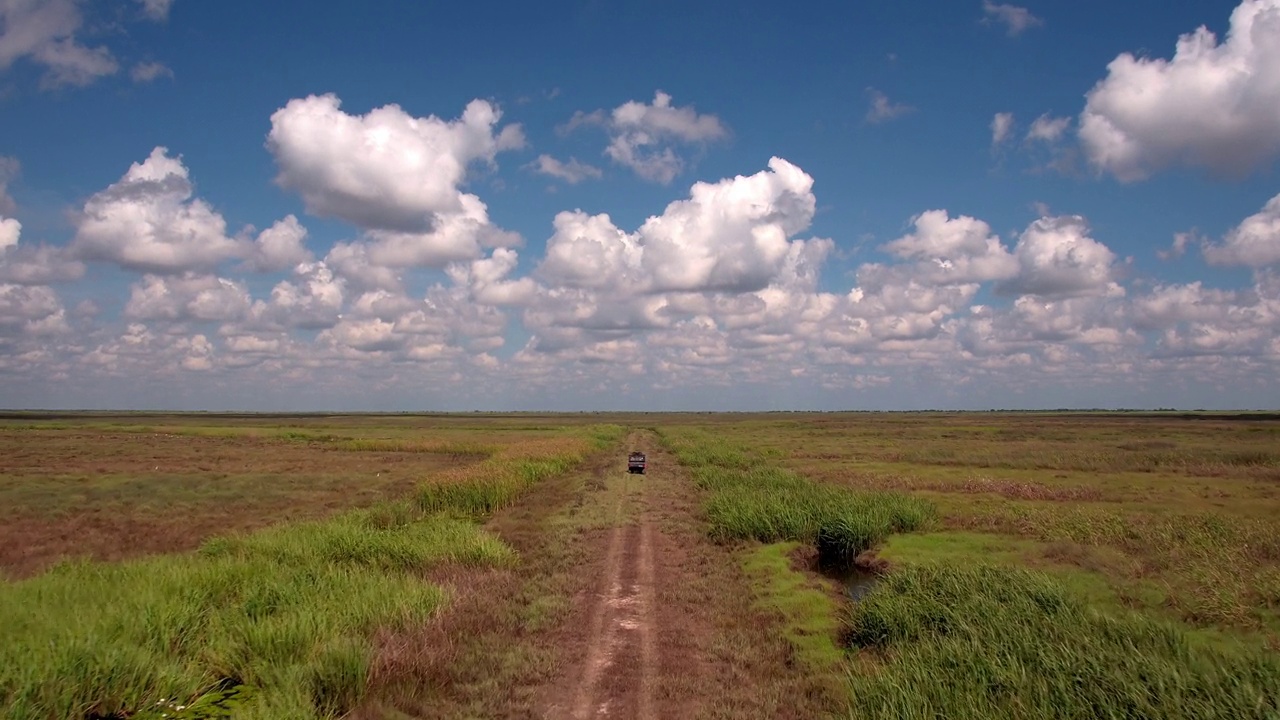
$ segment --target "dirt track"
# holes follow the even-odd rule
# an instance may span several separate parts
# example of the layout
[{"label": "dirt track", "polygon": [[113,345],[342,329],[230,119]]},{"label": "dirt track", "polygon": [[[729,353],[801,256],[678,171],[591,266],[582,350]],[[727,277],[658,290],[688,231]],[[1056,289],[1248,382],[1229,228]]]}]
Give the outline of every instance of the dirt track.
[{"label": "dirt track", "polygon": [[[398,684],[381,686],[351,718],[358,720],[417,718],[519,718],[523,720],[705,718],[712,720],[764,717],[793,720],[831,716],[830,689],[797,661],[790,646],[777,634],[776,615],[753,605],[753,592],[733,548],[708,542],[693,480],[650,432],[636,431],[614,452],[594,457],[578,472],[548,481],[491,520],[488,527],[522,554],[518,567],[475,573],[464,569],[434,579],[454,588],[456,599],[439,618],[415,632],[386,637],[377,676],[399,678]],[[626,451],[646,451],[650,467],[643,477],[626,473]]]},{"label": "dirt track", "polygon": [[542,716],[548,718],[634,718],[639,720],[696,715],[697,693],[679,689],[700,687],[701,656],[714,630],[706,611],[683,601],[680,590],[694,586],[687,547],[699,541],[687,524],[668,522],[674,518],[689,519],[692,488],[673,458],[662,451],[648,434],[634,434],[628,449],[639,448],[649,455],[649,471],[643,475],[628,475],[623,463],[609,470],[596,490],[597,501],[605,501],[605,527],[584,529],[580,539],[589,548],[582,571],[593,574],[594,582],[575,599],[573,615],[561,640],[570,660],[557,682],[548,690]]}]

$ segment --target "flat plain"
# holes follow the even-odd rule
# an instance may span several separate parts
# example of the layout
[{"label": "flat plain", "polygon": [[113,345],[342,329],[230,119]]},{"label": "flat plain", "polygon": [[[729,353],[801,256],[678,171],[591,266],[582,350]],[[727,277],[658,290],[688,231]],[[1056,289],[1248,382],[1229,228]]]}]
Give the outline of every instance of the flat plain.
[{"label": "flat plain", "polygon": [[[1257,413],[919,413],[306,415],[7,413],[0,429],[0,718],[798,717],[1185,717],[1272,718],[1280,716],[1280,416]],[[638,448],[650,454],[648,474],[628,475],[625,455]]]}]

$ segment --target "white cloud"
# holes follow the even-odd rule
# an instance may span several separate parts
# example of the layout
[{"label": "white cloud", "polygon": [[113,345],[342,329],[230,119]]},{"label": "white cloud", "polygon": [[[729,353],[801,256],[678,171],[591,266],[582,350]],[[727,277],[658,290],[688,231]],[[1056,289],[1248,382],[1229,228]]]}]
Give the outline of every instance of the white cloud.
[{"label": "white cloud", "polygon": [[1002,145],[1009,138],[1013,128],[1014,122],[1014,117],[1013,113],[1007,112],[1003,112],[994,114],[990,127],[992,134],[992,147]]},{"label": "white cloud", "polygon": [[1203,251],[1206,260],[1213,265],[1243,265],[1259,267],[1280,263],[1280,194],[1271,199],[1261,211],[1247,218],[1238,226],[1227,233],[1222,244],[1205,243]]},{"label": "white cloud", "polygon": [[688,199],[671,203],[662,215],[649,218],[634,235],[618,229],[606,215],[588,216],[580,211],[559,214],[555,220],[556,233],[548,240],[546,257],[538,270],[541,276],[556,285],[579,288],[610,288],[618,292],[665,292],[748,291],[763,288],[780,272],[790,247],[788,238],[808,228],[816,208],[811,177],[783,159],[772,158],[767,171],[710,183],[695,183]]},{"label": "white cloud", "polygon": [[[69,256],[65,248],[42,245],[33,246],[28,244],[15,245],[4,248],[0,237],[0,282],[30,285],[41,285],[78,279],[84,275],[85,269],[83,264]],[[0,221],[0,228],[4,226],[4,221]],[[0,229],[0,236],[4,233]]]},{"label": "white cloud", "polygon": [[582,126],[597,125],[606,127],[611,139],[604,153],[615,162],[630,169],[643,179],[667,185],[685,168],[685,160],[676,150],[677,145],[700,144],[725,139],[729,131],[716,115],[697,113],[692,106],[674,107],[671,95],[658,90],[651,104],[630,100],[607,114],[600,109],[591,113],[578,112],[560,130],[563,134]]},{"label": "white cloud", "polygon": [[1116,256],[1106,246],[1090,237],[1087,222],[1079,215],[1037,219],[1022,234],[1013,252],[1019,264],[1018,275],[996,286],[1001,292],[1039,295],[1052,298],[1123,293],[1117,281]]},{"label": "white cloud", "polygon": [[149,83],[163,77],[172,79],[174,76],[174,71],[164,64],[159,62],[141,62],[134,65],[130,72],[131,79],[136,83]]},{"label": "white cloud", "polygon": [[171,157],[166,147],[156,147],[144,162],[134,163],[120,180],[90,197],[75,220],[76,233],[65,259],[113,262],[126,269],[155,274],[208,273],[227,260],[246,259],[245,268],[260,272],[276,272],[313,259],[303,244],[307,231],[292,214],[257,235],[256,241],[246,237],[251,227],[235,237],[229,236],[225,219],[205,201],[195,197],[189,172],[180,157]]},{"label": "white cloud", "polygon": [[123,313],[126,318],[137,320],[159,320],[176,321],[183,320],[227,322],[242,319],[250,311],[251,301],[247,288],[241,283],[211,275],[188,273],[181,276],[167,276],[147,275],[131,286],[131,295]]},{"label": "white cloud", "polygon": [[1219,45],[1214,34],[1203,26],[1179,38],[1173,60],[1141,58],[1124,52],[1108,65],[1108,75],[1089,92],[1081,117],[1079,133],[1087,158],[1099,172],[1109,172],[1122,181],[1141,180],[1164,168],[1181,165],[1206,168],[1215,173],[1238,177],[1270,163],[1280,154],[1280,4],[1280,0],[1244,0],[1232,13],[1226,41]]},{"label": "white cloud", "polygon": [[193,192],[187,169],[178,158],[170,157],[166,148],[157,147],[143,163],[134,163],[120,180],[89,198],[76,222],[77,228],[71,250],[81,259],[113,262],[128,269],[157,273],[174,273],[192,270],[209,270],[223,261],[243,254],[242,243],[227,236],[225,219],[202,200],[192,198]]},{"label": "white cloud", "polygon": [[64,309],[56,292],[46,286],[36,286],[5,284],[0,284],[0,335],[19,333],[31,335],[55,334],[66,330]]},{"label": "white cloud", "polygon": [[427,232],[415,233],[384,230],[372,230],[367,233],[369,259],[372,264],[398,268],[417,267],[441,267],[447,263],[480,257],[484,248],[493,248],[519,246],[523,239],[517,234],[501,230],[490,223],[485,205],[473,195],[462,195],[460,211],[437,216],[437,221],[433,229]]},{"label": "white cloud", "polygon": [[1182,322],[1217,323],[1225,321],[1232,312],[1232,307],[1241,305],[1240,293],[1204,287],[1199,280],[1188,284],[1168,285],[1158,285],[1148,293],[1135,298],[1133,302],[1135,323],[1142,329],[1168,329]]},{"label": "white cloud", "polygon": [[598,179],[602,177],[602,173],[600,169],[571,157],[566,163],[546,154],[541,154],[531,166],[538,173],[563,180],[571,184],[575,184],[587,179]]},{"label": "white cloud", "polygon": [[330,327],[340,319],[345,297],[345,281],[335,275],[325,262],[314,262],[297,265],[292,280],[280,281],[271,292],[269,301],[255,301],[252,310],[253,318],[282,326],[315,329]]},{"label": "white cloud", "polygon": [[1009,36],[1016,36],[1033,27],[1043,26],[1045,21],[1034,15],[1026,8],[1009,4],[998,4],[988,0],[983,0],[984,22],[988,24],[995,22],[1002,24],[1006,27]]},{"label": "white cloud", "polygon": [[358,289],[381,289],[398,291],[402,285],[400,273],[395,269],[370,262],[368,245],[361,243],[351,243],[337,242],[324,258],[324,264],[340,277]]},{"label": "white cloud", "polygon": [[290,268],[298,264],[309,262],[314,259],[304,243],[307,236],[307,231],[294,215],[289,215],[259,234],[249,254],[250,267],[260,272],[273,272]]},{"label": "white cloud", "polygon": [[46,69],[40,84],[45,88],[64,86],[85,86],[99,78],[116,73],[119,65],[106,47],[89,48],[79,43],[75,35],[84,22],[77,0],[0,0],[0,24],[4,29],[0,36],[0,71],[6,70],[19,60],[26,59]]},{"label": "white cloud", "polygon": [[897,118],[914,111],[913,107],[905,104],[892,102],[884,93],[874,88],[867,88],[867,92],[870,102],[870,106],[865,117],[866,121],[873,124],[883,123]]},{"label": "white cloud", "polygon": [[510,278],[519,263],[516,251],[508,249],[496,249],[490,257],[474,261],[468,264],[458,264],[451,266],[449,274],[457,285],[470,288],[473,296],[478,303],[495,306],[525,305],[532,301],[538,290],[536,282],[530,278]]},{"label": "white cloud", "polygon": [[278,184],[301,193],[309,211],[319,215],[340,218],[365,229],[420,235],[432,232],[446,218],[484,210],[482,202],[458,190],[472,162],[493,162],[498,152],[523,146],[524,138],[519,125],[509,125],[494,133],[502,113],[487,101],[473,100],[458,120],[446,121],[434,116],[415,118],[395,105],[386,105],[359,116],[344,113],[335,94],[294,99],[273,114],[267,144],[279,167]]},{"label": "white cloud", "polygon": [[1009,279],[1019,273],[1019,261],[1006,249],[987,223],[964,215],[951,219],[945,210],[931,210],[912,219],[916,231],[884,245],[883,250],[899,258],[916,261],[914,265],[904,269],[914,279],[937,285],[960,284]]},{"label": "white cloud", "polygon": [[20,237],[22,225],[17,219],[0,217],[0,254],[17,245]]},{"label": "white cloud", "polygon": [[1067,117],[1055,118],[1046,113],[1034,120],[1025,138],[1029,141],[1041,141],[1052,144],[1057,142],[1065,135],[1071,124],[1071,118]]},{"label": "white cloud", "polygon": [[174,0],[136,0],[143,6],[143,10],[145,14],[150,20],[161,21],[167,20],[170,10]]}]

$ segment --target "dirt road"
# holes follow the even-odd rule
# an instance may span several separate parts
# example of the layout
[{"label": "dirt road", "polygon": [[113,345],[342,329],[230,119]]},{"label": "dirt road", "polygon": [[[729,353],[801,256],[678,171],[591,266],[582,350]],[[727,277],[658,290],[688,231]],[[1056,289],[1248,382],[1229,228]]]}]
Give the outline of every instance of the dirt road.
[{"label": "dirt road", "polygon": [[[576,473],[547,481],[493,518],[488,527],[519,551],[523,560],[516,568],[436,578],[456,591],[448,611],[416,633],[388,637],[379,674],[404,679],[379,691],[352,717],[361,720],[396,718],[512,718],[550,720],[704,718],[809,718],[829,716],[829,693],[798,660],[779,632],[777,615],[754,604],[752,588],[734,548],[709,543],[701,516],[699,495],[688,472],[646,431],[636,431],[613,453],[596,457]],[[645,476],[626,473],[626,453],[638,449],[647,453],[650,465]]]},{"label": "dirt road", "polygon": [[[711,610],[699,593],[701,573],[688,549],[703,541],[694,525],[694,492],[682,468],[646,433],[634,433],[626,450],[640,449],[650,457],[646,475],[627,474],[624,455],[589,492],[580,539],[589,550],[580,569],[594,579],[574,600],[574,611],[559,640],[566,662],[558,679],[547,689],[541,716],[548,718],[633,718],[637,720],[696,716],[706,678],[703,656],[715,631]],[[600,517],[592,517],[591,502],[606,510]]]}]

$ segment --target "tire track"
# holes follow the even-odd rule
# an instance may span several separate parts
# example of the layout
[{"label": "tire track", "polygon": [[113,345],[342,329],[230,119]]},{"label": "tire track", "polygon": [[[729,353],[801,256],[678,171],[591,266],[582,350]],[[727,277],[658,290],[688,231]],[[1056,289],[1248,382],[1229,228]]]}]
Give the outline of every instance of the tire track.
[{"label": "tire track", "polygon": [[[626,527],[616,527],[612,530],[606,557],[606,570],[602,587],[598,594],[599,598],[593,610],[587,653],[573,708],[572,717],[576,720],[585,720],[591,718],[600,677],[603,671],[612,661],[611,647],[616,623],[611,609],[617,605],[622,588],[621,578],[622,568],[621,556]],[[614,516],[620,515],[622,503],[620,499]]]}]

